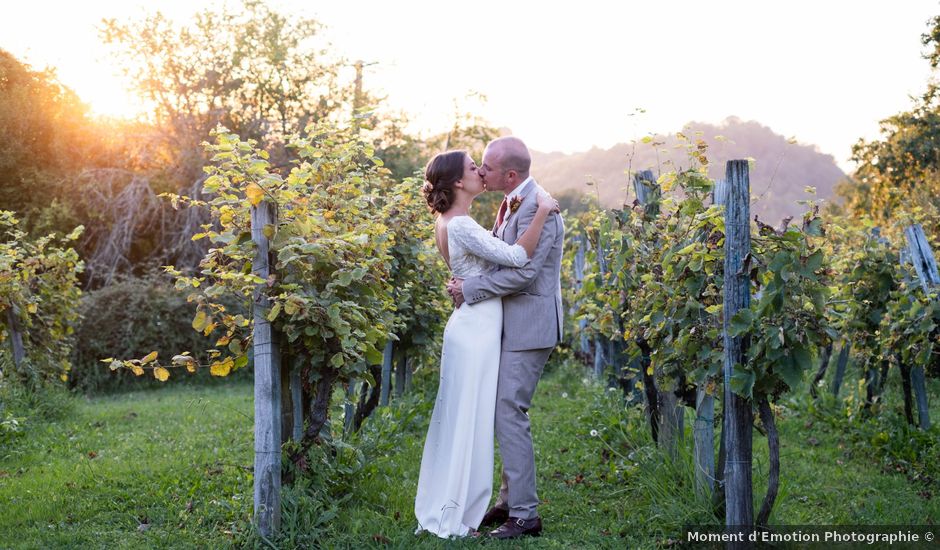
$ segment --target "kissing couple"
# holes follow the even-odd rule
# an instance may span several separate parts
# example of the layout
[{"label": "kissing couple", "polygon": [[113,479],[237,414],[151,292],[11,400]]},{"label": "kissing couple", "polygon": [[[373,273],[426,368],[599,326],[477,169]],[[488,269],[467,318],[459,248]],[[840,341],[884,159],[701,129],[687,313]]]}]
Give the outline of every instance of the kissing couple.
[{"label": "kissing couple", "polygon": [[[430,209],[436,214],[435,233],[437,247],[453,275],[446,287],[456,306],[444,329],[439,387],[423,451],[414,509],[419,526],[416,533],[427,531],[443,538],[479,536],[482,529],[495,527],[487,536],[502,539],[541,534],[542,524],[537,508],[535,460],[527,411],[546,362],[562,334],[560,268],[563,251],[564,225],[557,202],[529,175],[531,156],[525,144],[516,137],[503,137],[488,143],[479,167],[465,151],[449,151],[436,155],[427,165],[423,191]],[[468,215],[473,199],[485,190],[504,193],[493,230],[485,230]],[[494,430],[502,461],[502,482],[496,502],[487,510],[493,490]]]}]

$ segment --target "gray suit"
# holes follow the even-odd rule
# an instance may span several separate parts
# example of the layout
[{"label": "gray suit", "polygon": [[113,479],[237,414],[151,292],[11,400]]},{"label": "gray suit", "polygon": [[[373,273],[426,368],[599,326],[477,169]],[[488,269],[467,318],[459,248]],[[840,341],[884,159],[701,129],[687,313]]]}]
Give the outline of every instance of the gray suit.
[{"label": "gray suit", "polygon": [[[495,429],[503,464],[503,481],[496,507],[507,508],[513,518],[531,519],[537,516],[538,498],[536,492],[534,454],[527,412],[546,361],[562,335],[562,304],[560,284],[560,269],[563,250],[564,224],[560,215],[552,214],[546,221],[534,255],[527,265],[518,269],[500,269],[464,280],[462,289],[466,303],[470,305],[494,297],[503,297],[503,331],[497,391]],[[537,191],[541,189],[533,180],[521,194],[522,202],[515,213],[508,213],[502,239],[514,244],[531,222],[537,210]]]}]

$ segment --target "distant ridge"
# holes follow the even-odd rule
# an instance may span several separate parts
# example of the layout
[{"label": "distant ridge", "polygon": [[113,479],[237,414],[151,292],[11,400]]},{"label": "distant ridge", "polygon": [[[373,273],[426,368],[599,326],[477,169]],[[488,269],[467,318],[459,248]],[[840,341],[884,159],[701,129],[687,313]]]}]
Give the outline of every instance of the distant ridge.
[{"label": "distant ridge", "polygon": [[[729,117],[718,125],[691,122],[681,132],[691,141],[701,138],[708,144],[709,174],[712,178],[723,178],[727,160],[749,158],[755,159],[751,172],[752,213],[774,226],[786,216],[799,217],[806,207],[796,204],[797,200],[814,199],[827,202],[833,199],[835,185],[846,176],[831,155],[821,153],[815,146],[794,142],[755,121],[743,121],[735,117]],[[601,204],[606,207],[619,207],[625,202],[632,203],[634,195],[625,171],[652,169],[655,175],[689,165],[687,150],[677,146],[681,141],[673,134],[653,136],[653,143],[619,144],[607,150],[597,148],[574,154],[533,152],[532,173],[545,188],[555,194],[570,191],[594,194],[599,192]],[[806,186],[816,187],[816,196],[805,193]],[[586,185],[589,180],[597,182],[597,188]]]}]

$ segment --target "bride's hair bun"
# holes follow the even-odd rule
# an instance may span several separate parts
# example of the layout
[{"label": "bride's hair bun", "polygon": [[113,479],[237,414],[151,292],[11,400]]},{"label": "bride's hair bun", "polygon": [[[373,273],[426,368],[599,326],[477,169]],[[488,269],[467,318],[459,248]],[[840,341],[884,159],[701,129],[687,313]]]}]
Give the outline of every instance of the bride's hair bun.
[{"label": "bride's hair bun", "polygon": [[425,182],[421,189],[432,212],[443,213],[450,209],[455,197],[455,189],[454,184],[463,177],[465,161],[467,154],[465,150],[453,150],[435,155],[428,164],[425,171]]}]

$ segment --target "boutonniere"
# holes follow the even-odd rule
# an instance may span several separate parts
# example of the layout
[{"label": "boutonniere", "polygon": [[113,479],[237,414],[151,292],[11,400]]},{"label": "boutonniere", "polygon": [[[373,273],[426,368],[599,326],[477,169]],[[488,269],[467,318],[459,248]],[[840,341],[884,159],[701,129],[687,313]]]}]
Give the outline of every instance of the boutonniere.
[{"label": "boutonniere", "polygon": [[522,197],[517,195],[510,200],[509,205],[509,210],[511,214],[516,212],[520,206],[522,202]]}]

